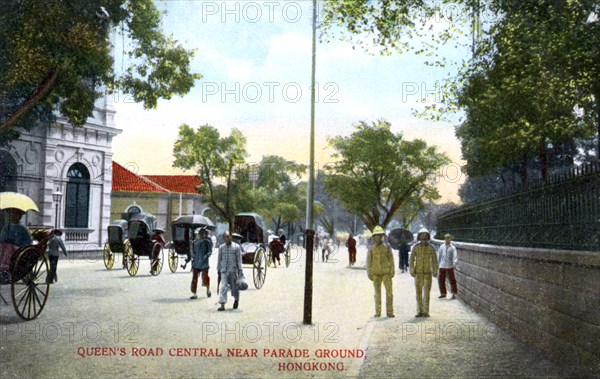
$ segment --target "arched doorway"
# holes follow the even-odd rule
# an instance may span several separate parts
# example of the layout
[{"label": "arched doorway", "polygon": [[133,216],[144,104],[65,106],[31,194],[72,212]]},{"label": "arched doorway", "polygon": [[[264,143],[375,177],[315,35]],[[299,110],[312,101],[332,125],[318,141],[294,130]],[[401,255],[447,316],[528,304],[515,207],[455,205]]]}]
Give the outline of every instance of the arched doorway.
[{"label": "arched doorway", "polygon": [[65,223],[65,227],[70,228],[88,228],[88,223],[90,188],[90,176],[89,171],[85,165],[81,163],[76,163],[69,167],[67,175],[68,182],[66,188]]}]

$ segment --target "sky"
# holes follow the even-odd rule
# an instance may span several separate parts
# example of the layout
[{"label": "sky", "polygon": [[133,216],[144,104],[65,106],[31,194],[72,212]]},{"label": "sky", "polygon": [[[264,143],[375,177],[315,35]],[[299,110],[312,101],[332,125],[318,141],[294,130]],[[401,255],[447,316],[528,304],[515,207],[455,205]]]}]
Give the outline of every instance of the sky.
[{"label": "sky", "polygon": [[[114,160],[140,174],[195,174],[172,167],[174,142],[177,138],[179,125],[185,123],[195,128],[207,124],[217,128],[222,136],[229,135],[232,128],[240,129],[247,138],[248,162],[257,164],[264,155],[274,154],[308,165],[310,128],[311,30],[311,1],[171,1],[156,3],[167,12],[163,20],[163,29],[187,48],[196,50],[191,69],[204,76],[186,96],[159,101],[158,109],[149,110],[118,93],[112,95],[116,112],[116,126],[124,131],[113,140]],[[414,117],[412,112],[442,99],[441,82],[453,71],[425,66],[425,58],[408,53],[384,56],[358,48],[354,49],[351,42],[334,40],[330,42],[319,42],[316,49],[315,163],[317,169],[332,161],[328,138],[353,133],[355,123],[362,121],[369,123],[382,119],[391,121],[393,131],[402,133],[406,139],[423,139],[449,156],[453,163],[442,168],[437,179],[442,201],[460,202],[457,191],[464,178],[460,171],[461,161],[460,144],[453,133],[457,118],[450,122],[434,122]],[[443,52],[449,59],[458,61],[469,53],[468,48],[449,47]],[[117,71],[127,64],[117,46],[114,60]]]}]

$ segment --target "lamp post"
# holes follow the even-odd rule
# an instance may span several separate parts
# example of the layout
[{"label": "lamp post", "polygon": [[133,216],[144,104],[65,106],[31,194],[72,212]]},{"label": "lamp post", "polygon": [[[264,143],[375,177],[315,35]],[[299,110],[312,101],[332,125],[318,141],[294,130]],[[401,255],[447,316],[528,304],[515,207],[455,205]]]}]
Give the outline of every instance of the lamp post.
[{"label": "lamp post", "polygon": [[57,188],[57,190],[52,194],[54,202],[55,202],[55,229],[59,228],[58,227],[59,209],[60,202],[63,195],[59,188]]}]

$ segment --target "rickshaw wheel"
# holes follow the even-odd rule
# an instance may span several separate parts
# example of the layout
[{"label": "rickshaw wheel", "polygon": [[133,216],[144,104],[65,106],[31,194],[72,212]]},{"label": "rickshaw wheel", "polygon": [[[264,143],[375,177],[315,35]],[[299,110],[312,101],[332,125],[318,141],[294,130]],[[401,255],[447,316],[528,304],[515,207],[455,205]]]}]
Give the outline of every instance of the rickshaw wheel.
[{"label": "rickshaw wheel", "polygon": [[275,262],[274,262],[271,250],[269,248],[268,252],[267,257],[268,255],[268,262],[267,266],[275,266]]},{"label": "rickshaw wheel", "polygon": [[12,274],[11,292],[14,308],[21,319],[28,320],[33,320],[40,314],[44,307],[48,297],[50,285],[48,281],[49,277],[49,264],[44,254],[40,253],[35,246],[29,246],[22,251],[17,257]]},{"label": "rickshaw wheel", "polygon": [[172,273],[174,273],[177,271],[178,259],[178,255],[174,248],[172,246],[169,250],[168,255],[168,260],[169,268]]},{"label": "rickshaw wheel", "polygon": [[151,266],[151,271],[150,271],[152,275],[156,276],[160,274],[162,270],[164,258],[164,253],[163,248],[161,244],[157,242],[155,242],[152,249]]},{"label": "rickshaw wheel", "polygon": [[130,276],[134,276],[137,274],[139,267],[139,256],[134,252],[130,241],[128,240],[126,241],[125,252],[126,260],[125,265],[126,263],[126,268]]},{"label": "rickshaw wheel", "polygon": [[113,268],[114,262],[114,256],[110,249],[110,247],[109,243],[106,243],[104,247],[104,251],[103,255],[104,263],[106,269],[110,270]]},{"label": "rickshaw wheel", "polygon": [[263,285],[266,277],[267,267],[267,258],[265,250],[263,247],[259,247],[256,251],[254,255],[253,268],[253,279],[255,288],[260,289]]},{"label": "rickshaw wheel", "polygon": [[128,255],[127,270],[130,276],[136,276],[137,273],[139,268],[139,255],[138,257],[135,253],[129,256]]},{"label": "rickshaw wheel", "polygon": [[285,250],[285,255],[284,260],[285,258],[285,263],[286,267],[289,267],[291,260],[291,249],[289,243]]},{"label": "rickshaw wheel", "polygon": [[122,256],[123,262],[123,268],[128,268],[130,257],[134,256],[133,255],[133,249],[129,240],[130,239],[126,239],[124,243],[124,248]]}]

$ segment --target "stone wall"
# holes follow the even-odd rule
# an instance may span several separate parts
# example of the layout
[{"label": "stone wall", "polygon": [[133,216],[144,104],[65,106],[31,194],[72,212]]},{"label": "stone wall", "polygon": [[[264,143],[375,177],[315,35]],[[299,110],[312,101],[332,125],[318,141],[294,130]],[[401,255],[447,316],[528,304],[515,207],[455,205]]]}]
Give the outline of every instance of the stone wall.
[{"label": "stone wall", "polygon": [[457,242],[459,262],[457,271],[460,299],[514,336],[542,352],[551,359],[569,367],[584,375],[596,376],[600,369],[600,253],[508,247],[472,244]]}]

